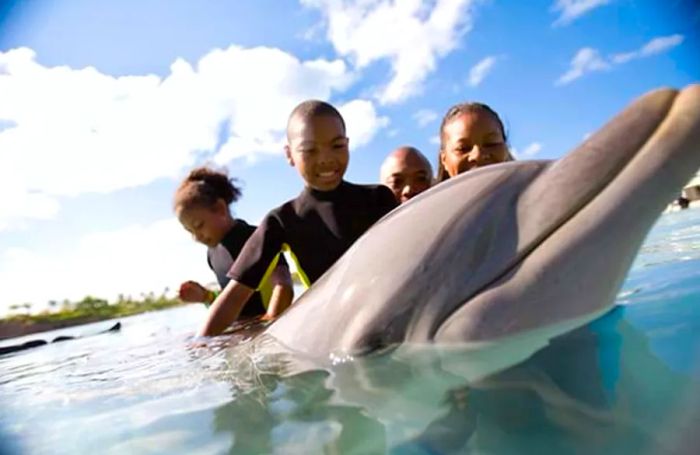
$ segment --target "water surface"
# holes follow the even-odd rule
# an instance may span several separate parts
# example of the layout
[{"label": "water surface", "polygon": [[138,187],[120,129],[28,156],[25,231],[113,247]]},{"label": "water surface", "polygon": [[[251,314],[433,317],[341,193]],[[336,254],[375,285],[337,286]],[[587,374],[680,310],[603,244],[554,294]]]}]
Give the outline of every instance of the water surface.
[{"label": "water surface", "polygon": [[[194,349],[191,336],[205,316],[205,308],[195,305],[121,319],[122,332],[92,336],[0,357],[0,427],[6,451],[35,454],[208,453],[394,453],[398,454],[485,453],[666,453],[688,449],[695,429],[699,429],[700,365],[700,209],[665,214],[650,233],[620,293],[615,310],[580,329],[556,339],[524,362],[484,379],[468,382],[462,370],[474,357],[464,349],[433,346],[407,348],[318,368],[303,359],[269,354],[264,347],[222,339],[218,345]],[[112,325],[109,321],[11,340],[15,343],[34,338],[51,339],[61,334],[91,335]]]}]

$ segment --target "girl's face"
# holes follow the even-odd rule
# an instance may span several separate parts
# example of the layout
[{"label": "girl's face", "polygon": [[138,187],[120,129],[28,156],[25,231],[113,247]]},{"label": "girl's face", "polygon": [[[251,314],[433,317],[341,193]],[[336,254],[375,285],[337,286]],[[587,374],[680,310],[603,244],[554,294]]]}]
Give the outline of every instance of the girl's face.
[{"label": "girl's face", "polygon": [[176,215],[184,228],[191,233],[193,237],[196,241],[209,247],[213,247],[219,244],[231,227],[232,221],[228,208],[224,200],[220,199],[212,206],[208,207],[194,205],[185,208],[181,205],[176,208]]},{"label": "girl's face", "polygon": [[459,174],[475,168],[506,161],[509,156],[508,149],[499,122],[488,112],[480,109],[474,111],[461,114],[455,117],[446,124],[442,131],[442,148],[440,154],[440,161],[451,178]]}]

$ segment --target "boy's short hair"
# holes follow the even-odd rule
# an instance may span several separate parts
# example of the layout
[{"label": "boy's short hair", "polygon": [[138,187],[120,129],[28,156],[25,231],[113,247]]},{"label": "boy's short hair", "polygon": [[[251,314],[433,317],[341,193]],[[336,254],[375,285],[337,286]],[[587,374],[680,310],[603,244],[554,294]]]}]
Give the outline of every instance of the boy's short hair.
[{"label": "boy's short hair", "polygon": [[329,116],[334,117],[340,120],[344,131],[347,129],[343,118],[339,111],[335,107],[328,103],[320,100],[311,99],[303,102],[296,106],[289,117],[287,127],[287,137],[290,141],[290,130],[294,122],[298,120],[308,121],[311,118],[319,116]]}]

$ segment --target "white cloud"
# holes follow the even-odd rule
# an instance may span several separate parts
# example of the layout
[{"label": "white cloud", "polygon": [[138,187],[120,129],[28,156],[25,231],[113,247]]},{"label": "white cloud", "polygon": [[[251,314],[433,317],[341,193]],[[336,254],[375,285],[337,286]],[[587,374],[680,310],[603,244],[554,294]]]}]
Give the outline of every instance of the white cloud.
[{"label": "white cloud", "polygon": [[543,146],[541,143],[537,142],[533,142],[527,146],[518,155],[524,158],[529,158],[533,157],[541,152]]},{"label": "white cloud", "polygon": [[544,145],[538,142],[533,142],[528,145],[521,151],[514,147],[510,147],[509,152],[517,159],[530,159],[540,153]]},{"label": "white cloud", "polygon": [[436,120],[438,118],[438,114],[431,110],[425,109],[421,109],[413,114],[413,119],[418,123],[420,127],[424,127]]},{"label": "white cloud", "polygon": [[587,73],[609,69],[614,65],[618,65],[626,63],[632,60],[653,56],[671,49],[681,44],[684,40],[684,36],[679,34],[654,38],[637,50],[629,52],[614,54],[608,60],[601,56],[598,50],[588,47],[580,49],[574,57],[571,62],[569,70],[558,79],[555,83],[557,85],[565,85],[582,76]]},{"label": "white cloud", "polygon": [[676,34],[664,37],[658,37],[651,40],[639,49],[631,52],[616,54],[611,57],[612,62],[618,64],[625,63],[632,60],[659,54],[679,45],[684,41],[684,36],[679,34]]},{"label": "white cloud", "polygon": [[24,220],[44,220],[53,218],[60,211],[60,205],[56,198],[40,192],[36,192],[27,188],[14,172],[6,172],[0,180],[0,190],[2,193],[2,198],[0,198],[0,231],[12,229],[16,229],[24,227]]},{"label": "white cloud", "polygon": [[497,56],[488,56],[480,61],[471,68],[469,75],[469,86],[475,87],[479,85],[492,69],[497,60]]},{"label": "white cloud", "polygon": [[563,85],[567,84],[589,72],[600,71],[608,69],[611,65],[603,59],[598,51],[592,48],[585,47],[579,50],[572,60],[568,71],[557,80],[556,85]]},{"label": "white cloud", "polygon": [[[0,303],[0,313],[5,313],[10,305],[28,302],[33,303],[33,310],[40,310],[49,300],[78,299],[91,295],[113,300],[121,293],[134,296],[151,291],[158,293],[168,287],[174,291],[183,280],[193,279],[205,284],[215,281],[215,277],[207,267],[205,247],[194,242],[174,218],[159,221],[146,226],[134,225],[115,231],[90,235],[82,238],[66,256],[56,257],[32,250],[12,248],[0,253],[0,280],[3,284],[3,297]],[[36,285],[37,270],[41,270],[41,286]]]},{"label": "white cloud", "polygon": [[[0,179],[0,194],[13,196],[0,202],[0,230],[21,224],[22,220],[51,217],[58,211],[60,198],[90,192],[107,192],[147,184],[161,177],[177,176],[208,152],[221,165],[233,159],[281,153],[287,116],[296,104],[307,98],[329,99],[346,89],[354,78],[343,60],[301,60],[278,49],[232,47],[210,51],[194,65],[180,59],[172,63],[168,76],[143,75],[115,77],[101,73],[93,68],[46,67],[38,63],[32,50],[21,48],[0,53],[0,166],[11,177]],[[371,140],[376,130],[388,124],[388,119],[377,115],[370,101],[350,100],[350,113],[361,111],[364,116],[348,120],[349,128],[355,132],[354,145]],[[219,150],[215,150],[222,136],[225,140]]]},{"label": "white cloud", "polygon": [[561,26],[566,25],[572,22],[576,19],[591,11],[596,8],[609,4],[612,0],[559,0],[552,6],[551,10],[559,13],[559,17],[553,22],[552,26]]},{"label": "white cloud", "polygon": [[369,101],[365,100],[354,100],[337,107],[343,118],[347,127],[347,135],[350,140],[350,149],[353,150],[368,144],[379,130],[388,126],[390,122],[389,118],[384,116],[378,116],[373,104]]},{"label": "white cloud", "polygon": [[328,37],[339,54],[351,57],[358,68],[363,68],[376,61],[386,59],[390,61],[393,73],[392,80],[376,95],[382,103],[397,103],[420,91],[423,82],[429,73],[435,69],[438,59],[446,55],[458,46],[461,38],[471,27],[471,10],[476,0],[409,0],[398,1],[382,0],[352,0],[348,1],[326,0],[301,0],[302,4],[320,9],[328,22]]},{"label": "white cloud", "polygon": [[436,136],[432,136],[429,140],[430,143],[439,145],[441,141],[440,140],[440,136],[438,135],[434,135]]}]

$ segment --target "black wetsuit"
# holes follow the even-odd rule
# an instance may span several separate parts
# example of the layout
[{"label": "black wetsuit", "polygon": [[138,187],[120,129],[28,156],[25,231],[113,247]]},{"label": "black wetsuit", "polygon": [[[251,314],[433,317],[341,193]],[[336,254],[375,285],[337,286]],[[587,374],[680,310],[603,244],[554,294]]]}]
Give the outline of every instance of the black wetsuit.
[{"label": "black wetsuit", "polygon": [[314,282],[373,224],[397,205],[394,194],[384,185],[357,185],[343,181],[337,188],[331,191],[319,191],[307,188],[296,198],[271,211],[252,235],[228,273],[228,277],[255,289],[267,274],[281,250],[289,249],[297,264],[300,276],[307,285]]},{"label": "black wetsuit", "polygon": [[[230,280],[227,273],[238,256],[249,237],[255,232],[256,227],[248,224],[243,220],[237,219],[232,227],[217,246],[208,248],[207,255],[207,260],[210,268],[214,271],[218,282],[222,289],[227,285]],[[260,292],[256,291],[242,310],[240,317],[245,318],[263,314],[266,312]]]}]

